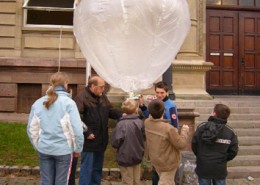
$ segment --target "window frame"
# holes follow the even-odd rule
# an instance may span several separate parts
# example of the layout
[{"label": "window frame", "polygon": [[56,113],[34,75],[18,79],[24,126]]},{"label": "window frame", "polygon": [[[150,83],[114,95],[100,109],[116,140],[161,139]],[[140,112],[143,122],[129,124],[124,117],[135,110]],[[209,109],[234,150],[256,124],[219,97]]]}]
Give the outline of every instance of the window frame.
[{"label": "window frame", "polygon": [[207,2],[209,0],[206,0],[206,7],[207,6],[223,6],[232,7],[236,7],[240,8],[240,7],[244,8],[245,7],[253,9],[251,8],[257,8],[259,9],[260,7],[256,4],[260,3],[258,1],[260,0],[253,0],[253,4],[255,5],[252,6],[240,5],[240,0],[235,0],[238,2],[234,5],[224,5],[223,2],[225,0],[217,0],[221,2],[219,3],[212,3],[212,4]]},{"label": "window frame", "polygon": [[28,6],[28,3],[32,0],[24,0],[23,7],[22,5],[23,13],[23,27],[28,28],[63,28],[73,28],[73,25],[62,25],[44,24],[28,24],[27,21],[28,10],[43,11],[52,11],[69,12],[73,12],[78,4],[79,2],[78,0],[74,0],[73,7],[73,8],[56,7],[40,6]]}]

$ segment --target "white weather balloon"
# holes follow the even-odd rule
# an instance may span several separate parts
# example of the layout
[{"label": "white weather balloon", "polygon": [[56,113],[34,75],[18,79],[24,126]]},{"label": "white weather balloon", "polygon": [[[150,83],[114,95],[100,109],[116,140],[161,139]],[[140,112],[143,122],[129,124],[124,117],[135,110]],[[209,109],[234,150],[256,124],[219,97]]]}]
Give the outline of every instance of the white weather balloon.
[{"label": "white weather balloon", "polygon": [[78,43],[84,56],[98,74],[114,87],[120,88],[126,92],[132,92],[148,88],[154,81],[160,77],[171,64],[180,48],[190,28],[190,18],[188,6],[186,0],[81,0],[74,13],[74,33]]}]

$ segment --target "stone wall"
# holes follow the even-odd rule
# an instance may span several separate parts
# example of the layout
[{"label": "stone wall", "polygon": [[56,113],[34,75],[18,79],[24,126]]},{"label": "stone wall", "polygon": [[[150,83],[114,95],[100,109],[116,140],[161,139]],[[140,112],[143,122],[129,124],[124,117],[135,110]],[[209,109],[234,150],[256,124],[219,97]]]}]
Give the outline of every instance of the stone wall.
[{"label": "stone wall", "polygon": [[[18,90],[19,84],[40,84],[43,95],[49,83],[49,75],[57,71],[60,66],[61,71],[68,72],[77,89],[82,89],[86,81],[86,62],[82,54],[74,36],[72,27],[39,27],[29,26],[24,24],[26,16],[25,9],[22,8],[23,4],[23,0],[0,0],[0,92],[0,112],[17,112]],[[176,58],[176,61],[173,61],[173,80],[173,89],[177,98],[194,99],[194,98],[207,99],[211,98],[206,91],[205,82],[205,72],[210,69],[212,64],[205,61],[205,1],[201,0],[197,1],[187,0],[190,8],[191,24],[191,29]],[[116,88],[112,88],[110,93],[111,97],[116,97],[120,99],[128,94]],[[153,88],[151,88],[137,93],[148,94],[153,94]]]}]

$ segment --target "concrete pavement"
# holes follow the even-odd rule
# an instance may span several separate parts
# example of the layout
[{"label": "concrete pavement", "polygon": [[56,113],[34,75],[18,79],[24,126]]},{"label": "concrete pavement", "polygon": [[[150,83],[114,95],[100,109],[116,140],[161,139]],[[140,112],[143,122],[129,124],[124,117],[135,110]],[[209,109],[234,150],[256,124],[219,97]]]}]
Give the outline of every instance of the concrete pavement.
[{"label": "concrete pavement", "polygon": [[[0,185],[40,185],[40,180],[39,176],[28,176],[22,177],[13,175],[9,175],[7,176],[0,176]],[[112,180],[108,178],[106,179],[102,179],[101,185],[121,185],[121,184],[120,180]],[[151,181],[142,181],[142,185],[150,185],[152,184]],[[78,184],[78,180],[76,183]]]},{"label": "concrete pavement", "polygon": [[[0,176],[0,185],[40,185],[40,180],[39,176],[22,176],[24,177],[12,175],[8,175],[6,176]],[[245,179],[227,179],[227,185],[260,185],[260,178],[251,180]],[[121,185],[121,184],[120,180],[112,180],[108,178],[107,179],[103,179],[101,185]],[[142,185],[150,185],[152,184],[151,181],[142,181]]]}]

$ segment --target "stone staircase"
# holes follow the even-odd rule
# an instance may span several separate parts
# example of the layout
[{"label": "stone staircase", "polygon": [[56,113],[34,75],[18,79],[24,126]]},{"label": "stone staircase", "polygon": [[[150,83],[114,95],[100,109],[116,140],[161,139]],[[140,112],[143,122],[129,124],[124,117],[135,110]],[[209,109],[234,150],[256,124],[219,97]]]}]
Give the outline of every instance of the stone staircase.
[{"label": "stone staircase", "polygon": [[254,178],[260,178],[260,96],[215,96],[213,100],[176,100],[175,102],[178,108],[194,108],[195,112],[197,112],[201,115],[195,119],[196,126],[200,123],[207,120],[210,115],[215,104],[220,103],[225,104],[229,106],[231,110],[231,114],[228,120],[228,124],[234,129],[238,137],[240,148],[238,155],[236,158],[228,163],[228,178],[231,179],[246,178],[250,176]]}]

